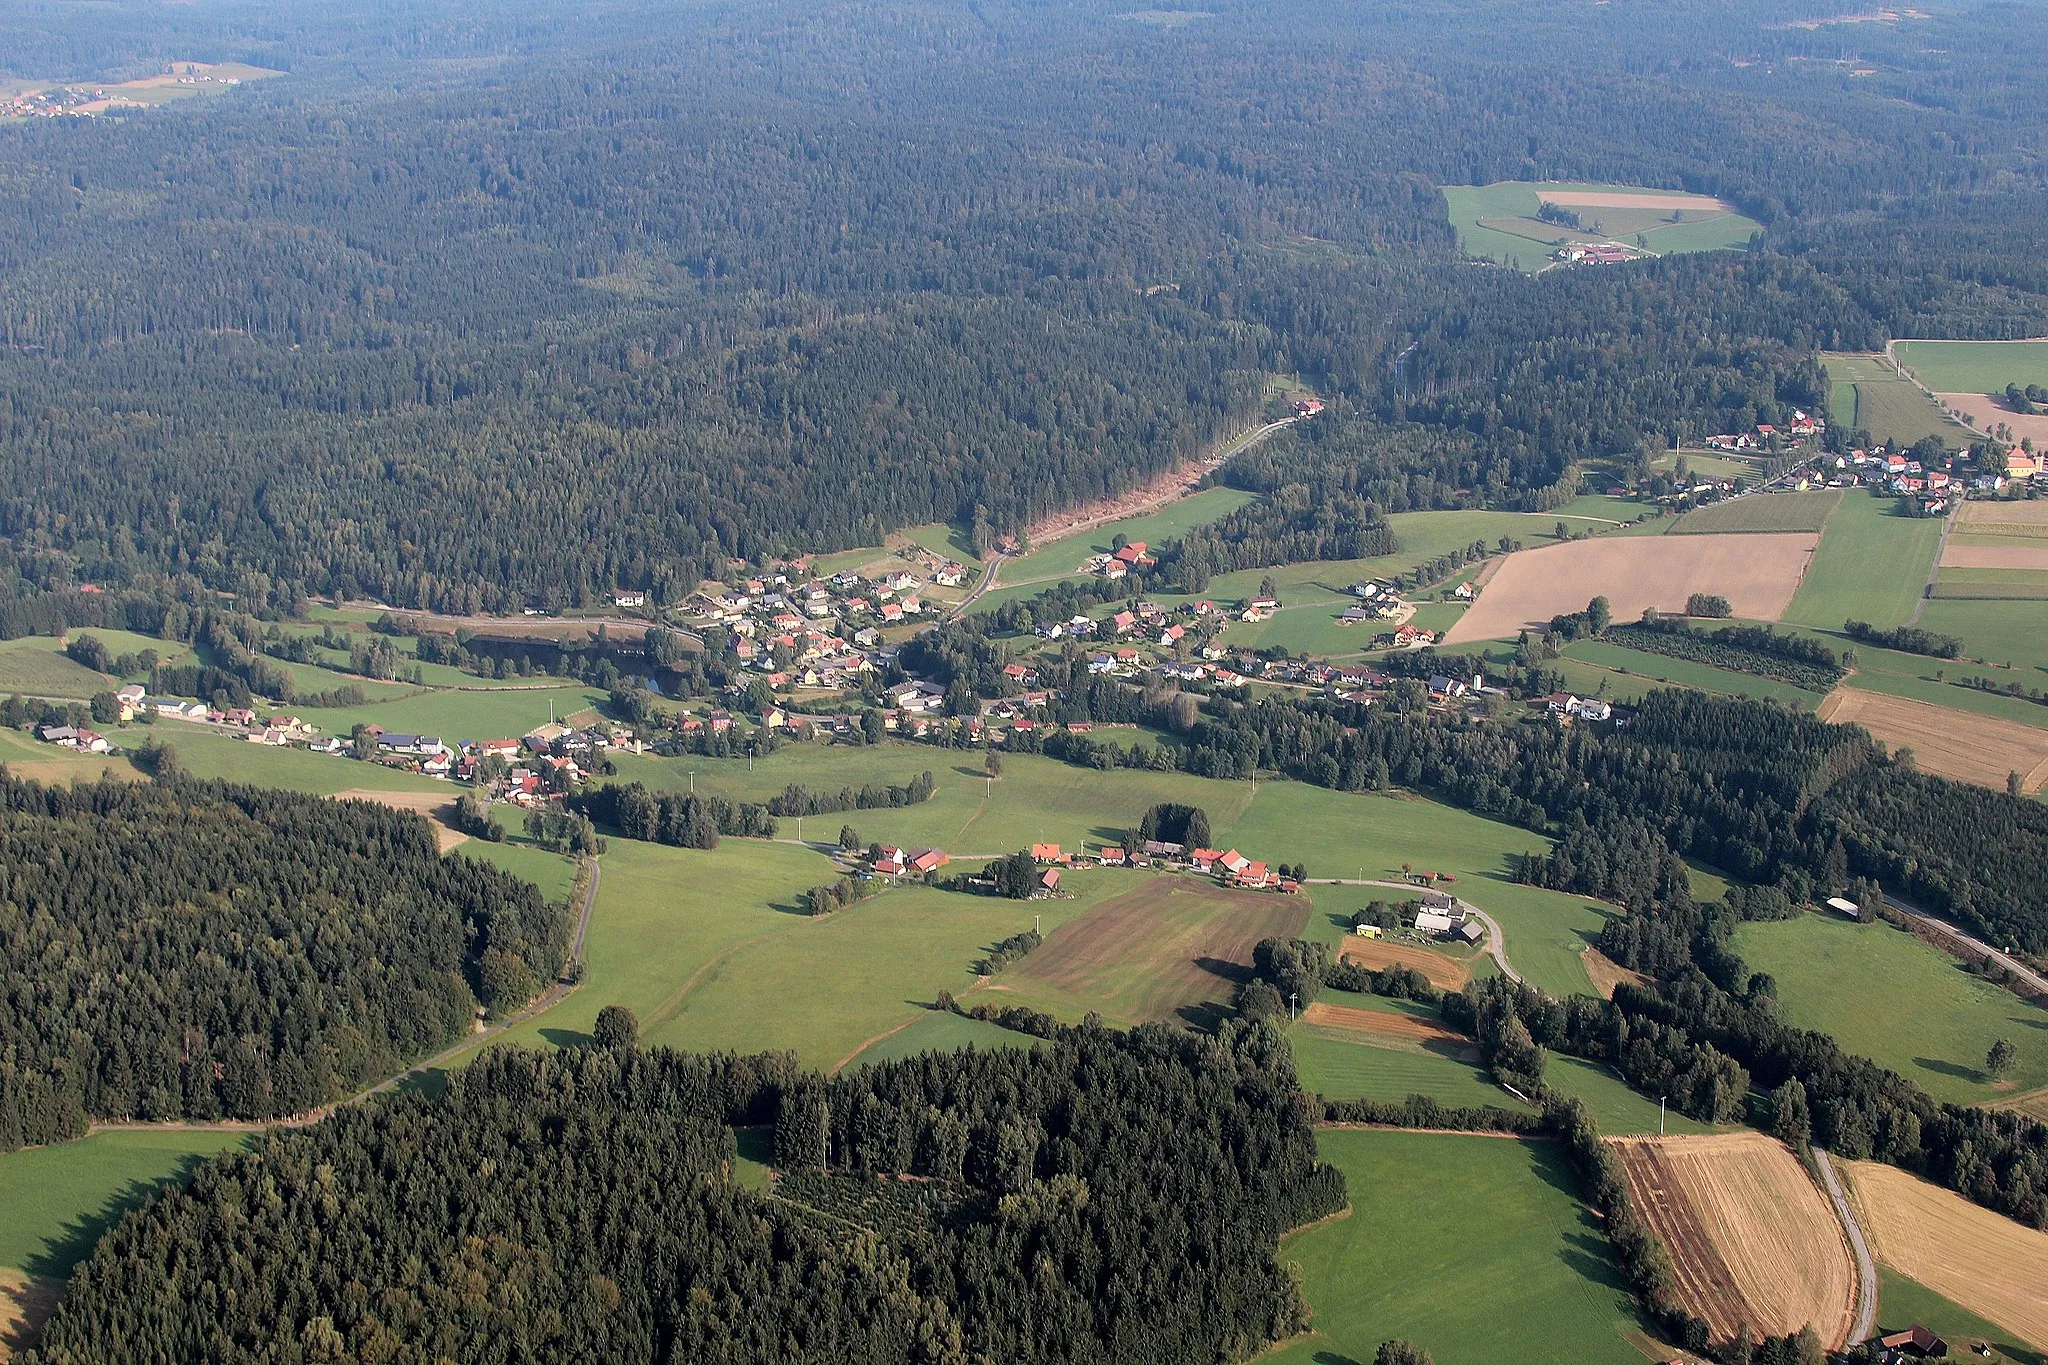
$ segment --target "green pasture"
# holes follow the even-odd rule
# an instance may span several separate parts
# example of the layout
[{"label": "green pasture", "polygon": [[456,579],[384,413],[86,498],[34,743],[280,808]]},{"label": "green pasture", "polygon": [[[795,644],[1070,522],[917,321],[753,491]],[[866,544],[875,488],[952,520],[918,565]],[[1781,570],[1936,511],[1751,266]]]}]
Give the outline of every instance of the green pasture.
[{"label": "green pasture", "polygon": [[587,941],[585,983],[561,1004],[508,1032],[506,1042],[575,1045],[585,1040],[601,1006],[621,1003],[637,1012],[643,1043],[691,1049],[795,1049],[809,1067],[837,1066],[930,1006],[940,988],[962,994],[977,981],[970,968],[996,942],[1031,926],[1033,913],[1042,914],[1045,933],[1149,875],[1104,870],[1075,878],[1075,898],[1031,904],[914,887],[896,888],[830,916],[812,919],[798,905],[803,890],[838,876],[827,857],[786,843],[726,839],[717,850],[698,851],[614,839],[601,861],[601,883]]},{"label": "green pasture", "polygon": [[205,1159],[227,1149],[239,1149],[252,1141],[249,1133],[217,1130],[152,1131],[105,1131],[59,1145],[0,1153],[0,1266],[55,1278],[67,1278],[74,1266],[122,1215],[148,1201],[165,1182],[182,1181]]},{"label": "green pasture", "polygon": [[[1612,185],[1558,185],[1529,182],[1501,182],[1484,186],[1441,186],[1462,249],[1476,257],[1504,261],[1526,272],[1537,272],[1549,263],[1555,240],[1613,240],[1635,245],[1639,234],[1646,249],[1663,255],[1741,247],[1761,226],[1734,212],[1687,210],[1677,224],[1668,221],[1668,210],[1625,208],[1579,209],[1583,232],[1543,222],[1536,216],[1541,206],[1539,191],[1592,191],[1627,192],[1640,187]],[[1596,219],[1601,225],[1601,232],[1591,230]],[[1483,219],[1497,226],[1481,226]]]},{"label": "green pasture", "polygon": [[[315,754],[302,748],[254,745],[235,736],[202,727],[161,722],[149,731],[162,741],[172,745],[183,768],[195,776],[324,795],[360,788],[381,791],[440,791],[453,800],[468,788],[340,755]],[[140,746],[145,735],[141,727],[123,727],[117,737],[123,746]]]},{"label": "green pasture", "polygon": [[1681,517],[1671,530],[1681,534],[1819,532],[1844,495],[1837,489],[1802,492],[1760,493],[1710,504]]},{"label": "green pasture", "polygon": [[1266,1357],[1280,1365],[1364,1365],[1387,1338],[1409,1338],[1427,1347],[1439,1365],[1494,1365],[1497,1361],[1554,1362],[1558,1365],[1641,1365],[1644,1358],[1623,1334],[1641,1329],[1599,1223],[1585,1208],[1558,1145],[1481,1136],[1327,1128],[1317,1135],[1321,1155],[1345,1175],[1351,1210],[1284,1239],[1281,1256],[1300,1266],[1312,1317],[1311,1332]]},{"label": "green pasture", "polygon": [[[807,841],[836,841],[842,823],[852,825],[862,840],[939,847],[958,855],[1002,855],[1034,842],[1057,842],[1071,852],[1087,845],[1119,844],[1154,803],[1175,802],[1202,806],[1218,829],[1242,810],[1256,789],[1252,784],[1129,769],[1095,773],[1035,755],[1003,755],[1003,775],[992,783],[985,781],[982,753],[904,742],[859,748],[797,742],[757,760],[751,775],[744,760],[618,756],[619,779],[679,790],[687,788],[694,769],[697,791],[721,793],[731,799],[763,802],[792,783],[831,793],[868,782],[903,784],[929,769],[938,786],[932,800],[917,806],[852,811],[805,818],[802,834]],[[1148,738],[1142,731],[1105,731],[1125,746]],[[779,833],[793,839],[798,833],[794,819],[783,819]]]},{"label": "green pasture", "polygon": [[[1582,494],[1547,514],[1554,519],[1560,515],[1570,519],[1583,518],[1629,524],[1635,523],[1646,512],[1654,511],[1653,505],[1624,498],[1611,497],[1605,494]],[[1654,517],[1644,525],[1662,530],[1663,519]],[[1526,514],[1532,516],[1545,514]]]},{"label": "green pasture", "polygon": [[1849,430],[1866,430],[1874,440],[1912,443],[1931,435],[1953,449],[1967,443],[1971,433],[1944,415],[1937,402],[1909,381],[1898,376],[1879,354],[1830,353],[1822,357],[1831,382],[1829,401],[1830,420]]},{"label": "green pasture", "polygon": [[[1444,1048],[1397,1049],[1358,1041],[1342,1032],[1298,1023],[1290,1031],[1290,1043],[1303,1090],[1333,1100],[1370,1099],[1394,1103],[1416,1094],[1453,1107],[1492,1107],[1515,1110],[1528,1109],[1491,1080],[1484,1068]],[[1321,997],[1330,1004],[1350,1006],[1358,999],[1349,992],[1331,991]]]},{"label": "green pasture", "polygon": [[[539,887],[544,897],[551,901],[562,901],[569,898],[574,888],[577,867],[575,858],[547,850],[526,842],[490,842],[472,839],[453,850],[449,856],[464,856],[492,864]],[[499,807],[499,818],[511,829],[518,828],[518,814],[515,808]]]},{"label": "green pasture", "polygon": [[1080,576],[1080,564],[1093,554],[1109,552],[1113,538],[1120,533],[1129,541],[1158,545],[1179,539],[1189,529],[1216,521],[1257,498],[1256,494],[1223,487],[1212,487],[1176,500],[1157,511],[1109,522],[1095,528],[1033,546],[1020,556],[1003,562],[1001,581],[1008,585],[1024,585]]},{"label": "green pasture", "polygon": [[[1554,1053],[1548,1057],[1544,1079],[1552,1088],[1579,1099],[1587,1107],[1603,1136],[1623,1136],[1658,1133],[1660,1118],[1657,1098],[1639,1094],[1602,1064]],[[1667,1108],[1663,1118],[1663,1131],[1672,1134],[1701,1134],[1715,1130]]]},{"label": "green pasture", "polygon": [[1902,624],[1912,615],[1932,572],[1941,540],[1942,520],[1904,516],[1902,501],[1853,491],[1842,499],[1827,518],[1820,541],[1784,620],[1838,632],[1846,619],[1864,620],[1883,629]]},{"label": "green pasture", "polygon": [[[1583,951],[1595,944],[1606,922],[1620,912],[1587,898],[1512,882],[1501,873],[1489,873],[1473,878],[1462,878],[1454,888],[1458,895],[1496,918],[1503,931],[1508,961],[1524,979],[1556,997],[1592,993],[1592,982],[1585,969]],[[1538,851],[1548,844],[1538,836],[1519,831],[1523,847]]]},{"label": "green pasture", "polygon": [[461,739],[514,738],[551,719],[558,720],[604,703],[608,694],[596,689],[572,684],[531,690],[485,689],[473,691],[440,690],[417,692],[400,700],[354,707],[306,710],[303,717],[326,734],[347,736],[357,723],[381,725],[387,731],[435,735],[452,744]]},{"label": "green pasture", "polygon": [[0,695],[18,694],[84,700],[99,692],[113,690],[117,684],[108,677],[76,663],[63,653],[61,643],[52,636],[28,636],[0,643]]},{"label": "green pasture", "polygon": [[[2014,679],[2029,687],[2039,685],[2039,674],[2024,661],[2033,654],[2032,641],[2010,640],[1996,634],[1983,634],[1968,642],[1992,648],[1991,663],[2003,663],[2000,651],[2022,665],[2018,674],[1974,663],[1970,659],[1944,660],[1922,655],[1875,648],[1852,640],[1841,633],[1839,624],[1832,629],[1803,631],[1840,651],[1853,649],[1857,657],[1856,673],[1845,680],[1845,685],[2037,726],[2048,726],[2048,708],[2019,698],[1957,685],[1959,679],[1988,676],[2001,683]],[[2020,609],[2009,614],[2024,621],[2027,608],[2040,604],[2005,602],[1954,602],[1929,600],[1919,624],[1928,629],[1947,629],[1948,607]],[[1986,615],[2005,616],[2003,611]]]},{"label": "green pasture", "polygon": [[1683,460],[1690,475],[1719,479],[1756,481],[1760,473],[1759,463],[1747,457],[1720,452],[1687,449],[1668,453],[1652,461],[1652,469],[1675,473],[1679,460]]},{"label": "green pasture", "polygon": [[2008,383],[2048,385],[2048,340],[1996,341],[1904,340],[1894,344],[1893,352],[1902,365],[1912,370],[1926,387],[1939,393],[1990,393],[2002,391]]},{"label": "green pasture", "polygon": [[[1964,656],[2012,665],[2030,672],[2048,669],[2048,602],[2032,601],[1932,599],[1925,603],[1919,625],[1926,629],[1956,636],[1964,642]],[[2030,688],[2043,686],[2043,680],[2037,676],[2022,678]]]},{"label": "green pasture", "polygon": [[[188,661],[193,651],[189,645],[179,641],[169,641],[120,629],[104,629],[96,627],[79,627],[72,630],[66,638],[83,634],[92,635],[103,643],[112,657],[127,654],[139,654],[146,650],[154,650],[162,663],[175,663]],[[144,680],[144,674],[135,674],[128,681]]]},{"label": "green pasture", "polygon": [[[1878,1300],[1877,1329],[1881,1334],[1903,1330],[1917,1323],[1928,1327],[1949,1342],[1951,1358],[1981,1361],[1994,1365],[2006,1360],[2018,1365],[2048,1365],[2048,1354],[2025,1345],[2007,1331],[1888,1266],[1878,1264]],[[1991,1344],[1995,1353],[1989,1356],[1976,1356],[1969,1348],[1979,1341]]]},{"label": "green pasture", "polygon": [[1041,1040],[994,1024],[949,1012],[927,1011],[905,1027],[875,1041],[855,1056],[850,1065],[865,1066],[906,1059],[930,1052],[951,1052],[970,1049],[1028,1048],[1040,1046]]},{"label": "green pasture", "polygon": [[[2048,1086],[2048,1012],[1967,972],[1951,958],[1888,924],[1858,924],[1816,912],[1789,921],[1745,924],[1736,933],[1735,948],[1751,969],[1768,972],[1777,980],[1783,1016],[1794,1025],[1829,1033],[1847,1050],[1899,1072],[1941,1100],[1981,1105],[2005,1094]],[[1996,1081],[1981,1070],[1993,1040],[2006,1037],[2019,1052],[2010,1076]]]},{"label": "green pasture", "polygon": [[[1644,674],[1622,674],[1597,665],[1581,661],[1568,654],[1558,659],[1546,662],[1545,666],[1560,672],[1568,689],[1581,696],[1602,695],[1608,701],[1624,704],[1636,704],[1649,692],[1666,685]],[[1603,683],[1607,688],[1603,695],[1599,690]]]},{"label": "green pasture", "polygon": [[1697,662],[1655,654],[1600,640],[1582,640],[1566,646],[1565,656],[1607,671],[1610,697],[1616,695],[1621,676],[1632,676],[1652,684],[1669,684],[1722,695],[1777,699],[1809,711],[1819,704],[1820,695],[1783,682]]}]

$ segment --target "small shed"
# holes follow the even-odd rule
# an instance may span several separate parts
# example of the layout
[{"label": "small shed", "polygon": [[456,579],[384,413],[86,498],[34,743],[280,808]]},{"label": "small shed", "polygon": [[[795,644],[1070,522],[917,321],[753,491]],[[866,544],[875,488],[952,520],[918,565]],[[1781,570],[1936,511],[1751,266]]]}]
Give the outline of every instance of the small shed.
[{"label": "small shed", "polygon": [[1459,936],[1469,944],[1478,944],[1484,935],[1484,928],[1477,920],[1469,919],[1459,929]]},{"label": "small shed", "polygon": [[1846,917],[1853,920],[1861,920],[1861,911],[1859,905],[1855,902],[1842,897],[1829,897],[1825,903],[1829,908]]}]

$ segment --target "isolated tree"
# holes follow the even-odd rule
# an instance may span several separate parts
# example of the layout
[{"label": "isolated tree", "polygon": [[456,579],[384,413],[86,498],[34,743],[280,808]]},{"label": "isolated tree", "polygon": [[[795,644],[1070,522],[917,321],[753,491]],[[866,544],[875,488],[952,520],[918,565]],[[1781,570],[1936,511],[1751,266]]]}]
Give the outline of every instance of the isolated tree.
[{"label": "isolated tree", "polygon": [[2007,792],[2009,796],[2020,797],[2023,793],[2023,782],[2022,775],[2015,769],[2009,773],[2007,781]]},{"label": "isolated tree", "polygon": [[1428,1351],[1416,1343],[1403,1339],[1393,1339],[1381,1344],[1375,1356],[1374,1365],[1434,1365],[1432,1357]]},{"label": "isolated tree", "polygon": [[1611,607],[1608,599],[1604,595],[1594,597],[1589,603],[1587,609],[1588,624],[1592,634],[1597,635],[1603,634],[1611,622]]},{"label": "isolated tree", "polygon": [[593,1044],[602,1048],[630,1048],[636,1043],[638,1028],[637,1015],[630,1009],[620,1005],[606,1005],[598,1012],[592,1031]]},{"label": "isolated tree", "polygon": [[2011,1070],[2016,1060],[2016,1049],[2008,1039],[1999,1038],[1991,1045],[1986,1058],[1986,1071],[1993,1076],[2003,1076]]},{"label": "isolated tree", "polygon": [[1002,754],[991,748],[985,755],[984,767],[985,773],[989,778],[996,778],[1002,776],[1003,766]]},{"label": "isolated tree", "polygon": [[860,838],[854,827],[849,824],[843,824],[838,839],[838,845],[841,850],[850,853],[860,849]]}]

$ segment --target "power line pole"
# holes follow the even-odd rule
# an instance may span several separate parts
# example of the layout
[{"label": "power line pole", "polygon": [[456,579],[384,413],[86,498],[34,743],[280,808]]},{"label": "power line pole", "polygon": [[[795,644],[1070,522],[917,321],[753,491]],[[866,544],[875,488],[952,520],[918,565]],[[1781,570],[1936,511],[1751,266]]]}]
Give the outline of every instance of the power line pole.
[{"label": "power line pole", "polygon": [[1290,993],[1290,1022],[1294,1021],[1296,1014],[1296,1004],[1298,1000],[1298,993]]}]

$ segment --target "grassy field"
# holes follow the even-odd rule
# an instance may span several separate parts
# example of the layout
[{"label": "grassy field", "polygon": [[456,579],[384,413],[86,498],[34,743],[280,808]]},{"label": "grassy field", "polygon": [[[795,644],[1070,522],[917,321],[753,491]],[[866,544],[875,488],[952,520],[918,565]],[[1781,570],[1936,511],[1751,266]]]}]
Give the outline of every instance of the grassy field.
[{"label": "grassy field", "polygon": [[2048,385],[2048,340],[2004,341],[1899,340],[1893,351],[1900,363],[1913,371],[1928,388],[1938,392],[1989,393],[2002,390],[2008,383]]},{"label": "grassy field", "polygon": [[[1625,208],[1580,209],[1579,213],[1588,230],[1577,233],[1538,220],[1539,191],[1628,191],[1636,187],[1605,185],[1558,185],[1527,182],[1499,182],[1487,186],[1442,186],[1452,222],[1468,255],[1505,262],[1532,273],[1549,264],[1553,239],[1603,240],[1609,238],[1633,244],[1640,233],[1647,249],[1660,254],[1692,252],[1739,247],[1761,228],[1754,221],[1733,212],[1685,211],[1682,223],[1669,223],[1666,212]],[[1590,230],[1597,219],[1603,227],[1602,235]],[[1482,226],[1482,219],[1499,226]]]},{"label": "grassy field", "polygon": [[[183,767],[193,775],[326,795],[354,789],[442,792],[452,800],[465,789],[423,776],[341,756],[315,754],[298,748],[256,745],[204,727],[163,722],[148,732],[173,746]],[[117,736],[123,746],[138,746],[144,741],[141,727],[124,727]]]},{"label": "grassy field", "polygon": [[1756,494],[1709,505],[1680,517],[1670,531],[1677,534],[1819,532],[1843,496],[1840,490]]},{"label": "grassy field", "polygon": [[[1439,1048],[1393,1048],[1355,1040],[1357,1035],[1297,1023],[1289,1036],[1303,1090],[1335,1100],[1366,1098],[1394,1102],[1418,1094],[1448,1105],[1463,1107],[1489,1106],[1520,1111],[1527,1108],[1492,1081],[1482,1067]],[[1326,992],[1326,998],[1333,1004],[1355,1005],[1359,999],[1348,992]]]},{"label": "grassy field", "polygon": [[[1623,1136],[1658,1133],[1660,1121],[1658,1102],[1629,1088],[1626,1083],[1600,1064],[1559,1054],[1550,1054],[1544,1080],[1556,1090],[1580,1099],[1591,1113],[1602,1135]],[[1714,1131],[1709,1127],[1678,1113],[1675,1109],[1666,1109],[1662,1131],[1672,1134],[1696,1134]]]},{"label": "grassy field", "polygon": [[[1646,684],[1670,684],[1723,695],[1774,698],[1810,711],[1818,703],[1822,694],[1810,692],[1787,683],[1691,661],[1653,654],[1600,640],[1577,641],[1566,647],[1565,656],[1607,671],[1610,676],[1631,676]],[[1620,698],[1619,681],[1609,683],[1609,696]]]},{"label": "grassy field", "polygon": [[1255,499],[1257,495],[1224,487],[1212,487],[1175,501],[1157,511],[1115,521],[1075,534],[1033,546],[1024,554],[1003,564],[1000,581],[1013,586],[1077,576],[1080,564],[1093,554],[1109,552],[1113,537],[1121,533],[1130,541],[1156,545],[1175,540],[1192,527],[1209,524]]},{"label": "grassy field", "polygon": [[[1592,993],[1592,983],[1585,970],[1583,951],[1595,942],[1608,919],[1620,912],[1585,898],[1516,883],[1496,872],[1461,880],[1455,888],[1459,895],[1489,913],[1499,922],[1506,937],[1508,960],[1523,978],[1555,996]],[[1544,846],[1535,835],[1519,832],[1531,849]]]},{"label": "grassy field", "polygon": [[849,1065],[864,1066],[914,1057],[927,1052],[950,1052],[968,1049],[1022,1048],[1040,1046],[1042,1040],[989,1023],[949,1012],[927,1011],[903,1028],[871,1044],[856,1055]]},{"label": "grassy field", "polygon": [[2037,676],[2023,679],[2030,688],[2044,685],[2037,673],[2048,668],[2048,603],[2024,601],[1982,601],[1930,600],[1923,609],[1920,625],[1930,630],[1953,635],[1963,640],[1965,656],[2014,666]]},{"label": "grassy field", "polygon": [[[1942,1100],[1981,1105],[2005,1094],[2048,1086],[2048,1012],[1972,975],[1941,952],[1886,924],[1856,925],[1829,915],[1809,914],[1790,921],[1742,925],[1734,945],[1751,969],[1772,973],[1779,984],[1783,1015],[1794,1025],[1828,1032],[1846,1049],[1900,1072]],[[2018,1062],[2008,1078],[1995,1082],[1981,1071],[1991,1042],[2004,1036],[2018,1049]]]},{"label": "grassy field", "polygon": [[1922,595],[1940,545],[1942,522],[1938,519],[1905,517],[1898,501],[1854,491],[1843,498],[1828,517],[1819,544],[1784,620],[1838,632],[1846,619],[1858,619],[1885,629],[1905,623]]},{"label": "grassy field", "polygon": [[0,1268],[20,1269],[31,1274],[63,1278],[121,1214],[145,1202],[164,1181],[181,1180],[206,1157],[247,1144],[251,1135],[239,1132],[118,1131],[101,1133],[57,1146],[0,1153]]},{"label": "grassy field", "polygon": [[[547,899],[557,901],[569,898],[576,879],[576,861],[567,855],[554,853],[525,842],[490,843],[476,838],[458,847],[455,856],[469,857],[492,864],[538,886]],[[512,808],[502,808],[501,820],[508,820],[514,812]]]},{"label": "grassy field", "polygon": [[607,693],[574,684],[533,690],[484,689],[473,691],[438,690],[419,693],[400,700],[355,707],[306,711],[306,718],[326,734],[347,735],[356,723],[379,725],[389,731],[435,735],[452,744],[461,739],[514,738],[552,718],[557,720],[604,702]]},{"label": "grassy field", "polygon": [[1972,439],[1967,429],[1948,418],[1937,403],[1912,382],[1898,377],[1879,355],[1827,354],[1822,358],[1832,383],[1829,402],[1831,420],[1849,430],[1866,430],[1875,440],[1912,443],[1931,435],[1951,448],[1959,448]]},{"label": "grassy field", "polygon": [[86,699],[99,692],[112,690],[117,685],[110,678],[76,663],[64,654],[58,639],[45,636],[28,636],[0,643],[0,694],[20,693],[26,695]]},{"label": "grassy field", "polygon": [[1282,1258],[1300,1265],[1313,1316],[1311,1333],[1265,1358],[1286,1365],[1364,1365],[1386,1338],[1404,1337],[1425,1345],[1439,1365],[1485,1365],[1505,1361],[1590,1365],[1642,1365],[1644,1358],[1623,1334],[1641,1330],[1598,1223],[1578,1200],[1576,1183],[1555,1145],[1476,1136],[1365,1130],[1325,1130],[1318,1136],[1322,1156],[1345,1174],[1352,1211],[1286,1239]]}]

